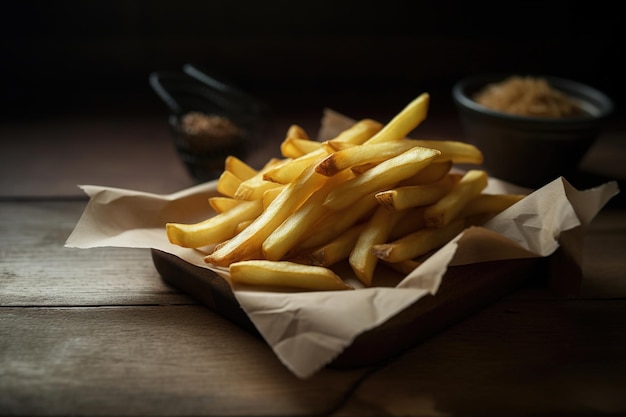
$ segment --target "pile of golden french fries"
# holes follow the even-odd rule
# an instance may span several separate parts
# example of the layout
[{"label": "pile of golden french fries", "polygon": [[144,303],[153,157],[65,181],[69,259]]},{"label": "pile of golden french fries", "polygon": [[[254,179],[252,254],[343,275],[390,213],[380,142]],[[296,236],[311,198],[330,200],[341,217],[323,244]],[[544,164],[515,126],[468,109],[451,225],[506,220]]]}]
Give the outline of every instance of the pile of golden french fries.
[{"label": "pile of golden french fries", "polygon": [[473,145],[458,141],[411,139],[407,137],[427,116],[430,96],[425,92],[412,101],[385,125],[371,119],[362,119],[332,139],[323,142],[312,140],[303,128],[295,124],[290,126],[280,148],[282,158],[271,159],[258,171],[234,156],[226,157],[224,170],[217,182],[218,196],[209,198],[208,204],[217,214],[194,224],[167,223],[166,230],[169,241],[179,246],[206,250],[205,262],[218,267],[228,267],[232,282],[277,289],[316,290],[336,290],[355,289],[331,269],[333,265],[346,260],[357,279],[366,287],[372,286],[377,266],[381,263],[403,273],[411,271],[428,255],[444,245],[470,225],[477,224],[509,207],[525,196],[517,194],[483,194],[488,182],[487,172],[479,169],[463,171],[452,169],[455,164],[481,165],[484,159],[481,151]]}]

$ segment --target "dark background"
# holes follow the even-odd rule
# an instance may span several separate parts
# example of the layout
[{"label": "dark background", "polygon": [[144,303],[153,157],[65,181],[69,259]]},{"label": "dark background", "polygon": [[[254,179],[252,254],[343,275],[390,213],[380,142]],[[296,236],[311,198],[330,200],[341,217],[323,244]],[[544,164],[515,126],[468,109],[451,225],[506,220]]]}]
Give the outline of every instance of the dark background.
[{"label": "dark background", "polygon": [[109,111],[158,111],[162,107],[148,83],[148,76],[153,70],[177,70],[188,62],[218,70],[241,87],[269,101],[276,110],[305,104],[313,106],[347,102],[365,107],[372,100],[388,100],[396,105],[392,112],[425,90],[433,95],[432,107],[449,103],[452,84],[461,77],[477,72],[499,72],[547,74],[583,81],[608,93],[620,108],[624,90],[624,74],[621,13],[598,2],[503,2],[486,5],[475,2],[377,1],[183,1],[115,0],[111,1],[25,1],[3,4],[0,25],[2,33],[0,79],[4,97],[1,117],[10,119]]}]

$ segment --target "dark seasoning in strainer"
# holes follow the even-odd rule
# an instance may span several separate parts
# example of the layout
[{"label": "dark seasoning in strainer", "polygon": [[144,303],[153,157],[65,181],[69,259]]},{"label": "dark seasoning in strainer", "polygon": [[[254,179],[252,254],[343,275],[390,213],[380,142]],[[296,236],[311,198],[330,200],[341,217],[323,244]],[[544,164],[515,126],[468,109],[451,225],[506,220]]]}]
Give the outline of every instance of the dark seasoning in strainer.
[{"label": "dark seasoning in strainer", "polygon": [[230,84],[222,81],[214,75],[191,64],[185,64],[182,72],[170,71],[158,71],[150,74],[149,81],[152,88],[166,105],[170,113],[169,124],[173,134],[176,149],[192,177],[198,182],[204,182],[218,178],[223,171],[226,157],[233,155],[242,159],[247,155],[253,140],[253,134],[267,111],[265,104]]}]

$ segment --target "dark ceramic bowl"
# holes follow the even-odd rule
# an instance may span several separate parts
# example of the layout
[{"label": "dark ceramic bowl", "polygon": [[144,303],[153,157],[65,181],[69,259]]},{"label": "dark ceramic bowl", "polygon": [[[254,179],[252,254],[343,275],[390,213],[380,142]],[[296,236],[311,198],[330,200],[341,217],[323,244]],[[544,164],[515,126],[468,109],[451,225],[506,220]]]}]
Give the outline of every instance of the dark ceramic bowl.
[{"label": "dark ceramic bowl", "polygon": [[474,95],[488,85],[504,81],[509,75],[479,75],[460,80],[453,87],[452,96],[469,142],[478,147],[484,154],[484,169],[493,177],[529,188],[538,188],[560,176],[567,177],[576,173],[583,158],[602,130],[613,109],[612,100],[605,94],[589,86],[570,80],[549,76],[534,76],[545,79],[552,88],[571,97],[582,111],[580,115],[564,118],[520,116],[490,109],[474,101]]}]

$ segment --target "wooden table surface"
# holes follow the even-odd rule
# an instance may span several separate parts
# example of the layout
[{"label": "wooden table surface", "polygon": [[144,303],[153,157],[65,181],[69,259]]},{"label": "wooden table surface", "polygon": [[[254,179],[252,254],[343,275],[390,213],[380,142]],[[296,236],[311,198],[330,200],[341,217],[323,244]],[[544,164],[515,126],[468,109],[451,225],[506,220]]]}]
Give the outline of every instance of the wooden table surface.
[{"label": "wooden table surface", "polygon": [[[58,415],[181,416],[186,415],[375,416],[625,415],[626,411],[626,214],[621,193],[596,216],[586,237],[583,289],[579,299],[557,298],[541,285],[521,288],[414,347],[396,359],[377,367],[342,370],[326,368],[305,381],[294,376],[263,342],[165,283],[158,275],[148,250],[115,248],[70,249],[63,246],[88,201],[78,184],[104,185],[161,193],[174,192],[194,184],[175,153],[164,115],[127,113],[2,122],[0,131],[0,415]],[[593,174],[591,183],[606,179],[626,180],[626,124],[621,117],[614,118],[583,164],[584,171]],[[299,123],[313,133],[321,116],[321,108],[305,110],[287,106],[275,113],[267,128],[267,141],[249,157],[257,165],[276,152],[289,123]],[[423,134],[458,140],[462,134],[454,112],[434,111],[423,125]],[[401,98],[395,108],[377,109],[377,113],[348,115],[382,117],[394,114],[405,103]]]}]

